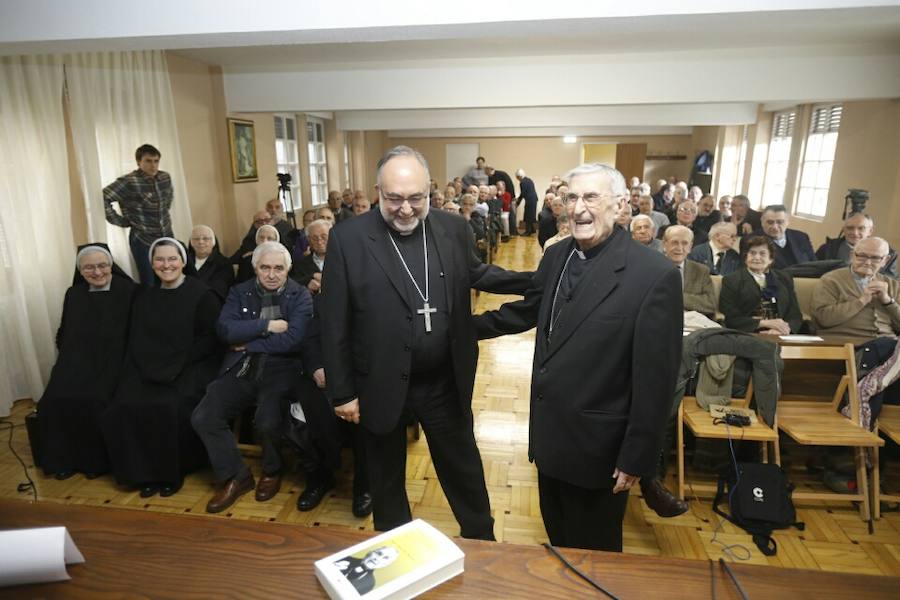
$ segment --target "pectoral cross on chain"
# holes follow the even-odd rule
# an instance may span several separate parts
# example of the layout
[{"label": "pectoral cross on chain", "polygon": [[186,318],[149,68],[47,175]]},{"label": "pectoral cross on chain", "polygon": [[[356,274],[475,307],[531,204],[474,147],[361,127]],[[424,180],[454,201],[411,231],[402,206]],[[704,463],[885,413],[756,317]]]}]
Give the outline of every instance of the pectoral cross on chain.
[{"label": "pectoral cross on chain", "polygon": [[424,302],[423,308],[417,310],[417,313],[423,315],[424,319],[426,333],[430,333],[432,331],[431,318],[431,314],[437,312],[437,309],[430,306],[428,302]]}]

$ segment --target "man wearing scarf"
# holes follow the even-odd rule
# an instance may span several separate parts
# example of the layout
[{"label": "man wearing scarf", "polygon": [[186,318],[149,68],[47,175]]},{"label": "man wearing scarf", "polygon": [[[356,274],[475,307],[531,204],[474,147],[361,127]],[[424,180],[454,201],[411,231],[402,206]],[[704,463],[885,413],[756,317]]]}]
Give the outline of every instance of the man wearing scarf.
[{"label": "man wearing scarf", "polygon": [[[208,386],[206,395],[192,415],[192,424],[206,446],[219,488],[207,505],[207,512],[218,513],[230,507],[242,495],[256,487],[256,500],[262,502],[270,499],[280,490],[282,462],[278,446],[288,405],[292,401],[301,369],[300,348],[312,311],[312,301],[308,290],[287,277],[292,265],[290,254],[279,242],[264,242],[255,249],[251,260],[256,278],[232,287],[217,324],[217,333],[230,347],[217,379]],[[262,445],[262,473],[257,485],[242,457],[228,423],[254,403],[256,407],[254,423]]]}]

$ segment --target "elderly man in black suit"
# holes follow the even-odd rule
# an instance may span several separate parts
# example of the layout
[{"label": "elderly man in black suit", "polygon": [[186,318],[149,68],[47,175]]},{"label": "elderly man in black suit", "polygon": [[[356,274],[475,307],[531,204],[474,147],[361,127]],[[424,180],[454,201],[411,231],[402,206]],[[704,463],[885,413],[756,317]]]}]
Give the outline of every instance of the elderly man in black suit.
[{"label": "elderly man in black suit", "polygon": [[[809,236],[804,232],[788,228],[790,220],[786,207],[782,205],[768,205],[763,211],[761,218],[761,228],[764,234],[772,240],[776,247],[775,259],[773,267],[780,270],[789,266],[817,260]],[[742,248],[746,242],[742,239]]]},{"label": "elderly man in black suit", "polygon": [[551,544],[614,551],[622,550],[622,526],[629,490],[645,475],[655,472],[665,425],[670,415],[682,344],[683,313],[680,274],[665,256],[632,241],[627,233],[615,225],[615,216],[627,200],[624,176],[604,164],[578,166],[566,176],[570,188],[565,199],[572,232],[571,240],[554,244],[545,254],[523,301],[505,304],[498,310],[475,317],[480,337],[485,338],[537,328],[532,378],[529,457],[537,466],[541,511]]},{"label": "elderly man in black suit", "polygon": [[739,254],[732,248],[737,237],[735,224],[728,222],[720,222],[713,225],[709,232],[709,240],[705,243],[694,246],[688,256],[689,260],[705,265],[709,270],[711,275],[726,275],[742,268],[743,264]]},{"label": "elderly man in black suit", "polygon": [[[826,238],[826,242],[816,250],[816,259],[821,260],[841,260],[849,264],[853,249],[857,243],[871,236],[874,230],[874,222],[869,215],[857,212],[850,215],[844,220],[841,235],[834,239]],[[893,249],[889,249],[888,255],[879,272],[897,279],[897,254]]]},{"label": "elderly man in black suit", "polygon": [[737,229],[737,235],[741,237],[761,230],[761,214],[750,207],[750,201],[748,197],[742,194],[734,196],[731,201],[731,222],[734,223]]},{"label": "elderly man in black suit", "polygon": [[310,246],[310,252],[294,265],[289,276],[301,285],[307,287],[312,294],[317,294],[321,286],[321,274],[324,266],[329,233],[333,226],[331,222],[323,219],[317,219],[309,224],[306,228]]},{"label": "elderly man in black suit", "polygon": [[471,402],[477,358],[477,338],[471,314],[470,287],[500,293],[524,293],[532,274],[518,274],[482,264],[475,255],[472,231],[465,219],[440,210],[428,211],[429,174],[426,159],[411,147],[397,146],[389,151],[378,163],[379,209],[352,219],[331,231],[320,299],[327,393],[339,417],[362,425],[373,500],[375,530],[388,530],[412,519],[405,487],[406,425],[414,415],[423,428],[438,477],[464,537],[494,540],[493,523],[481,460],[474,438]]}]

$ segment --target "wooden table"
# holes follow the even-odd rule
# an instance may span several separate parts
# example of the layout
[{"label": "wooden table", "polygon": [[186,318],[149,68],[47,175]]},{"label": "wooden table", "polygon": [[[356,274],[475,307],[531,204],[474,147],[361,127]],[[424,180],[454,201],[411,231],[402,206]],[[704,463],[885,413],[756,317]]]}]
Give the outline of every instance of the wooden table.
[{"label": "wooden table", "polygon": [[[0,589],[0,598],[177,598],[181,600],[208,598],[327,598],[314,575],[313,561],[372,536],[371,532],[183,515],[174,515],[114,508],[102,508],[0,499],[0,529],[66,525],[87,563],[69,566],[71,581]],[[457,540],[466,555],[464,573],[428,593],[425,597],[473,600],[525,598],[532,599],[556,598],[568,600],[605,597],[567,570],[542,547]],[[620,598],[711,598],[711,582],[709,562],[565,549],[563,555]],[[750,598],[770,600],[781,598],[840,599],[898,598],[900,579],[735,564],[733,568]],[[716,598],[737,599],[739,594],[716,566]]]}]

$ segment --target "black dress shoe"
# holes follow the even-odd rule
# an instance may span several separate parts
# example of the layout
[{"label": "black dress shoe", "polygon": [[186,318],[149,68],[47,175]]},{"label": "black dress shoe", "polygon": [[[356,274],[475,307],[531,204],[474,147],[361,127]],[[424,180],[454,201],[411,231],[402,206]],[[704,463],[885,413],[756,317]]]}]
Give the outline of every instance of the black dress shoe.
[{"label": "black dress shoe", "polygon": [[183,485],[183,481],[173,484],[163,484],[160,489],[159,493],[161,497],[169,497],[175,494],[181,489]]},{"label": "black dress shoe", "polygon": [[651,479],[641,479],[640,484],[641,490],[644,500],[647,504],[658,516],[666,518],[673,517],[683,514],[688,511],[689,507],[685,501],[679,499],[667,489],[663,485],[661,481],[657,478]]},{"label": "black dress shoe", "polygon": [[334,486],[334,480],[325,480],[327,481],[310,482],[305,489],[300,495],[297,502],[297,509],[304,512],[312,510],[321,503],[327,493]]},{"label": "black dress shoe", "polygon": [[353,515],[359,518],[365,517],[371,514],[373,510],[373,503],[371,494],[367,492],[354,497],[352,507]]},{"label": "black dress shoe", "polygon": [[141,498],[148,498],[153,496],[160,491],[160,485],[153,483],[141,485],[139,494]]},{"label": "black dress shoe", "polygon": [[88,480],[92,480],[97,478],[101,476],[103,474],[96,472],[87,472],[83,473]]},{"label": "black dress shoe", "polygon": [[64,471],[60,471],[54,474],[55,479],[60,480],[60,481],[69,479],[75,475],[75,470],[66,470]]}]

